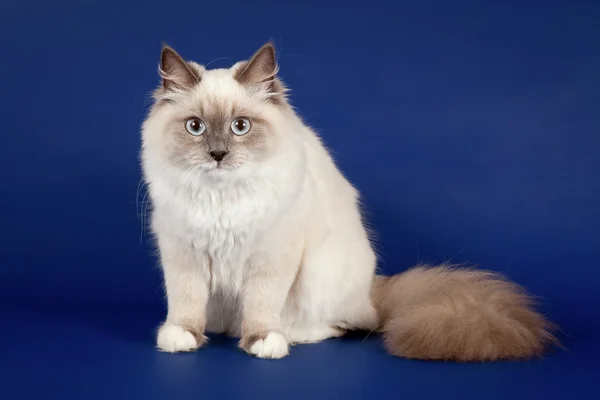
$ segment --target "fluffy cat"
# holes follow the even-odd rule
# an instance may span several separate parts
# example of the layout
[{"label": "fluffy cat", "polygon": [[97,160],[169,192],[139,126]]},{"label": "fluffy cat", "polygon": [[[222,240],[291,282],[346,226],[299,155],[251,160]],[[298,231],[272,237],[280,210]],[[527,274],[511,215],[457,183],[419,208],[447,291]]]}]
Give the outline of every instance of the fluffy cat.
[{"label": "fluffy cat", "polygon": [[376,276],[376,257],[362,221],[357,192],[338,169],[317,135],[301,121],[286,98],[286,89],[279,76],[273,43],[264,44],[250,60],[237,63],[230,68],[208,70],[199,64],[182,59],[171,47],[162,48],[159,72],[163,81],[154,94],[154,103],[142,127],[142,166],[152,203],[152,230],[158,245],[168,301],[168,315],[157,336],[157,348],[167,352],[194,351],[206,343],[205,331],[228,334],[240,338],[239,346],[248,353],[263,358],[280,358],[288,355],[291,344],[315,342],[342,335],[348,330],[381,331],[389,353],[406,358],[470,361],[526,358],[541,355],[554,340],[550,323],[532,309],[531,300],[520,287],[493,273],[445,266],[431,267],[421,266],[392,277]]}]

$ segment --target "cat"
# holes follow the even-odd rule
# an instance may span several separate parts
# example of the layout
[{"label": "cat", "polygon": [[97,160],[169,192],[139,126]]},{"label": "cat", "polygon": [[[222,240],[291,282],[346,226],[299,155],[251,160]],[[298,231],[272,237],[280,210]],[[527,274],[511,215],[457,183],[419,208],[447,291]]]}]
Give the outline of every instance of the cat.
[{"label": "cat", "polygon": [[359,193],[340,172],[317,134],[302,121],[288,101],[288,90],[280,78],[274,43],[268,41],[248,60],[235,63],[230,69],[207,69],[192,61],[186,61],[171,47],[163,46],[159,68],[161,83],[153,93],[153,104],[142,125],[141,165],[152,203],[151,229],[159,251],[167,298],[168,316],[157,332],[157,348],[166,352],[194,351],[207,343],[205,332],[223,333],[239,338],[239,347],[252,356],[276,359],[287,356],[293,344],[318,342],[354,330],[382,332],[385,348],[393,355],[412,359],[470,361],[531,358],[543,355],[555,340],[553,324],[535,310],[531,298],[521,287],[495,273],[450,265],[419,266],[390,278],[376,274],[376,257],[359,208]]}]

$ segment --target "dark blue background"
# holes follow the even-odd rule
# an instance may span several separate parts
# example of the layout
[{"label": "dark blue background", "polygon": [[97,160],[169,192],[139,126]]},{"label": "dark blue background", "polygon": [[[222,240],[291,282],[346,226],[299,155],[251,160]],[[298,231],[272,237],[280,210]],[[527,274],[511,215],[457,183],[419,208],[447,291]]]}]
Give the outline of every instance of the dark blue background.
[{"label": "dark blue background", "polygon": [[[547,398],[589,397],[599,375],[600,289],[600,3],[596,1],[387,1],[124,1],[3,1],[0,7],[0,99],[2,142],[0,146],[0,336],[1,398],[132,398],[136,396],[163,398],[233,396],[352,397]],[[208,348],[191,355],[164,355],[153,350],[153,331],[164,315],[160,277],[148,233],[141,231],[145,189],[139,193],[139,128],[149,105],[149,93],[158,82],[156,69],[162,42],[172,45],[186,58],[220,68],[247,57],[269,38],[278,45],[282,76],[293,90],[292,100],[308,123],[319,131],[346,175],[363,193],[367,215],[377,232],[383,270],[394,273],[418,262],[465,261],[503,272],[541,297],[546,312],[563,327],[566,349],[537,362],[460,365],[399,360],[385,354],[376,338],[348,338],[294,349],[290,358],[276,363],[244,356],[230,339],[214,338]]]}]

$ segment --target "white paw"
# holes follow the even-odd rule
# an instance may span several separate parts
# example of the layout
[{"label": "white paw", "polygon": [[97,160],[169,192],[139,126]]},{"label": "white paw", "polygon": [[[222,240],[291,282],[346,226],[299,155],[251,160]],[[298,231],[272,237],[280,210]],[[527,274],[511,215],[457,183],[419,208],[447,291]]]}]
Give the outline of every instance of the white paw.
[{"label": "white paw", "polygon": [[289,353],[288,343],[286,339],[282,334],[275,332],[271,332],[263,339],[257,340],[250,348],[248,352],[260,358],[265,358],[278,359],[287,356]]},{"label": "white paw", "polygon": [[182,327],[178,325],[164,324],[159,330],[157,338],[157,347],[161,350],[167,352],[183,352],[196,350],[200,345],[193,334]]}]

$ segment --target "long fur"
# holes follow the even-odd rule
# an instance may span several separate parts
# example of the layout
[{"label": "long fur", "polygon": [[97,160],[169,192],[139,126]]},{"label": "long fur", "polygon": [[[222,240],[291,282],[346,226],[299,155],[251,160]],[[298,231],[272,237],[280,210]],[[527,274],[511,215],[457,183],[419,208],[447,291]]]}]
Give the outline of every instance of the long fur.
[{"label": "long fur", "polygon": [[481,361],[501,359],[520,359],[541,356],[549,345],[558,343],[552,332],[554,328],[552,324],[535,311],[533,299],[519,286],[492,272],[443,265],[435,267],[419,266],[398,275],[390,277],[379,276],[375,277],[373,289],[374,302],[382,321],[380,326],[386,349],[393,355],[414,359],[466,361]]},{"label": "long fur", "polygon": [[[285,86],[278,76],[273,44],[266,44],[248,61],[237,62],[232,68],[209,70],[193,62],[184,61],[173,49],[164,48],[160,67],[162,84],[154,93],[155,102],[142,127],[142,167],[152,203],[152,231],[158,244],[168,303],[168,314],[157,335],[157,348],[166,352],[193,351],[205,344],[205,331],[228,334],[240,338],[239,346],[249,354],[264,358],[286,357],[292,344],[315,342],[342,335],[346,330],[382,330],[387,348],[394,355],[411,358],[471,361],[538,356],[554,341],[549,323],[533,310],[531,299],[516,285],[488,272],[443,267],[415,269],[389,279],[375,275],[377,260],[361,215],[358,192],[339,170],[317,134],[301,120],[287,99]],[[232,126],[243,117],[252,126],[245,135],[234,134]],[[199,135],[189,131],[186,123],[202,121],[206,129]],[[216,161],[215,152],[226,156]]]}]

